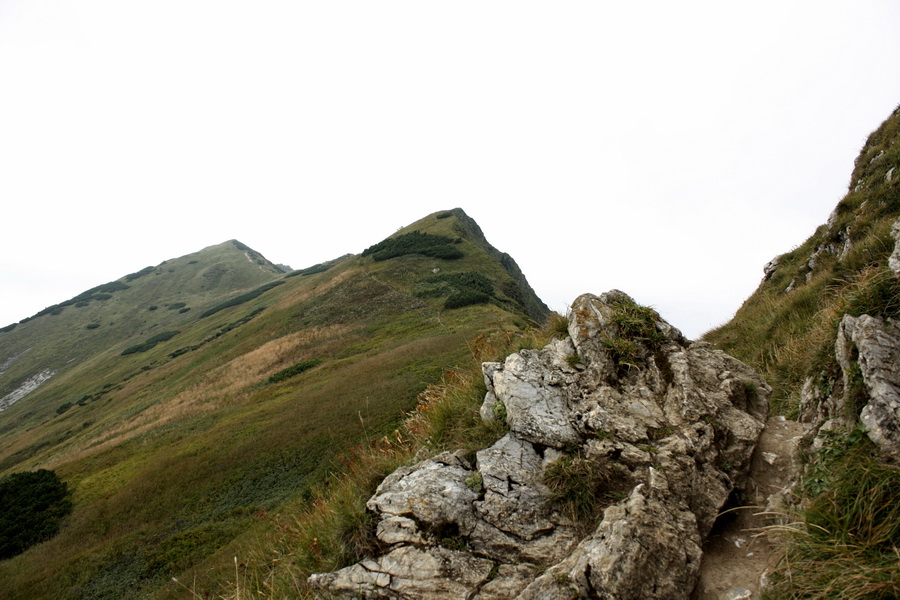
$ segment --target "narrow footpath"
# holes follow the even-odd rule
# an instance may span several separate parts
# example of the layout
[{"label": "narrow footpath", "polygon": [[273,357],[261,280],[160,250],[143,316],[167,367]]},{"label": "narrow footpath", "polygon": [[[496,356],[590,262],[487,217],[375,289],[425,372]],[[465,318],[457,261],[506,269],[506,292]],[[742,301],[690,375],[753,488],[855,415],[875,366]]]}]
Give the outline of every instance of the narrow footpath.
[{"label": "narrow footpath", "polygon": [[768,418],[766,427],[762,433],[751,465],[752,497],[743,500],[749,507],[736,509],[720,519],[705,546],[699,581],[691,600],[754,600],[760,597],[759,590],[768,570],[777,560],[777,553],[764,528],[774,522],[772,517],[760,514],[768,507],[778,506],[780,498],[796,475],[799,463],[798,443],[805,432],[804,425],[780,416]]}]

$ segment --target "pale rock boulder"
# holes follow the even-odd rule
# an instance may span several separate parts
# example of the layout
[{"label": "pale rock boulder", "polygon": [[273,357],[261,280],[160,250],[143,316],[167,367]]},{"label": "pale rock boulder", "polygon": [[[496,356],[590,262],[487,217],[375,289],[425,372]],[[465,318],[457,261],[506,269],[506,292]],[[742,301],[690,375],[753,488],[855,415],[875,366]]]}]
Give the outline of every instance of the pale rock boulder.
[{"label": "pale rock boulder", "polygon": [[854,362],[858,365],[868,400],[859,415],[869,437],[885,452],[896,456],[900,455],[900,367],[900,327],[897,321],[864,315],[857,317],[845,315],[840,324],[836,345],[836,356],[842,370],[845,394],[851,387],[850,378],[855,371],[852,367]]},{"label": "pale rock boulder", "polygon": [[893,251],[889,258],[889,267],[893,272],[896,275],[900,276],[900,219],[893,224],[891,234],[895,242],[894,250]]},{"label": "pale rock boulder", "polygon": [[[308,583],[328,598],[372,598],[496,600],[518,598],[550,600],[580,597],[667,599],[688,598],[696,582],[703,541],[732,491],[744,484],[755,445],[766,417],[770,388],[751,368],[704,343],[691,343],[653,311],[641,311],[637,329],[625,309],[636,306],[625,293],[614,291],[598,296],[583,294],[571,306],[568,339],[554,341],[541,350],[522,350],[497,363],[485,363],[483,370],[488,391],[480,413],[485,420],[506,420],[510,433],[468,459],[458,453],[444,453],[393,473],[382,482],[367,506],[373,513],[381,549],[378,555],[337,571],[312,576]],[[588,491],[595,504],[593,518],[576,517],[549,486],[548,473],[566,473],[564,466],[575,463],[599,476]]]}]

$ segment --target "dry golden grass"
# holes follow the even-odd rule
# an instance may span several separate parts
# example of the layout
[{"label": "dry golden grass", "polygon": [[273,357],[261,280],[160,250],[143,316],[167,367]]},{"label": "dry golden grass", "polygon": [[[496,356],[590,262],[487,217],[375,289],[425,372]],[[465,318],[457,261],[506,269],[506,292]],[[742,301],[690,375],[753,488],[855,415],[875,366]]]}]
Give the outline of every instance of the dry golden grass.
[{"label": "dry golden grass", "polygon": [[328,341],[338,339],[348,334],[351,328],[344,325],[333,325],[308,329],[273,340],[211,371],[198,383],[172,397],[151,406],[132,418],[108,430],[105,436],[72,456],[66,456],[66,460],[82,458],[86,455],[106,449],[161,426],[186,417],[219,409],[227,404],[239,401],[252,387],[257,385],[276,372],[300,360],[313,358],[313,353],[326,350]]}]

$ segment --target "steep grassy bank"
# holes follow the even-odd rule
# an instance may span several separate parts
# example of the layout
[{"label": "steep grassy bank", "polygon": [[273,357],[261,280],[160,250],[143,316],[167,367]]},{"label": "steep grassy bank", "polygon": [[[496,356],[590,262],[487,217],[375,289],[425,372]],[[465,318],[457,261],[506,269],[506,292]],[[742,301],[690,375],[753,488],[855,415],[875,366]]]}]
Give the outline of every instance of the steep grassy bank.
[{"label": "steep grassy bank", "polygon": [[[773,411],[799,416],[804,382],[827,396],[842,382],[834,350],[839,324],[845,314],[900,318],[900,280],[887,265],[895,244],[890,229],[900,216],[900,108],[870,136],[857,159],[848,192],[828,219],[806,242],[770,263],[760,287],[740,308],[731,322],[706,334],[705,339],[759,369],[773,388]],[[795,526],[789,528],[785,555],[773,577],[775,585],[768,594],[772,598],[895,598],[900,596],[900,528],[895,507],[900,505],[900,467],[881,453],[860,430],[859,405],[851,418],[857,428],[823,436],[823,447],[807,452],[807,464],[799,489],[801,502]]]}]

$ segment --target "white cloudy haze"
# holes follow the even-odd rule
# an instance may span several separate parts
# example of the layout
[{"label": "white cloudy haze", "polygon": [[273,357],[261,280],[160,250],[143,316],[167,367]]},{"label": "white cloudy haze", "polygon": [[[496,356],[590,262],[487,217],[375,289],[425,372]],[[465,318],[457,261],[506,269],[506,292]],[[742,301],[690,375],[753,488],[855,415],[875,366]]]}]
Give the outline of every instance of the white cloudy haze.
[{"label": "white cloudy haze", "polygon": [[299,268],[363,249],[430,212],[460,206],[479,223],[492,244],[515,258],[538,293],[553,309],[562,310],[580,293],[619,288],[658,310],[691,337],[727,320],[760,281],[764,263],[810,236],[844,194],[854,159],[866,137],[900,102],[900,3],[891,0],[712,2],[340,1],[0,0],[0,326],[128,273],[235,237],[274,261]]}]

